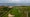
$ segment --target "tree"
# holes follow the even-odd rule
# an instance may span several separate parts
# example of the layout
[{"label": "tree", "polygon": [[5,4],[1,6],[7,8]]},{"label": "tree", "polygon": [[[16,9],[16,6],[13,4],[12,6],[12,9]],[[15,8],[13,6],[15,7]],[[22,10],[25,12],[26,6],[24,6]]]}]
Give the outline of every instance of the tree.
[{"label": "tree", "polygon": [[5,7],[4,8],[3,7],[1,11],[0,9],[0,15],[1,17],[8,13],[10,9],[11,8]]},{"label": "tree", "polygon": [[[23,6],[19,9],[24,12],[23,13],[23,15],[26,10],[27,14],[28,15],[29,10],[30,12],[30,7],[26,6],[28,7],[24,6],[26,7]],[[28,17],[29,16],[27,16],[27,17]]]}]

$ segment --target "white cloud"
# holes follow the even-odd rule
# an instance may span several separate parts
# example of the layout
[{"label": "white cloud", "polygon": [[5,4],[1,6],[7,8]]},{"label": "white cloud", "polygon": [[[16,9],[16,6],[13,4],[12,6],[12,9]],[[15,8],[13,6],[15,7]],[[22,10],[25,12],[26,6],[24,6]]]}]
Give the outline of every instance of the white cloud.
[{"label": "white cloud", "polygon": [[30,3],[30,0],[11,0],[8,2],[15,3]]},{"label": "white cloud", "polygon": [[20,0],[9,0],[9,2],[14,3],[20,2]]},{"label": "white cloud", "polygon": [[30,3],[30,0],[0,0],[0,3]]},{"label": "white cloud", "polygon": [[0,3],[8,3],[8,0],[0,0]]}]

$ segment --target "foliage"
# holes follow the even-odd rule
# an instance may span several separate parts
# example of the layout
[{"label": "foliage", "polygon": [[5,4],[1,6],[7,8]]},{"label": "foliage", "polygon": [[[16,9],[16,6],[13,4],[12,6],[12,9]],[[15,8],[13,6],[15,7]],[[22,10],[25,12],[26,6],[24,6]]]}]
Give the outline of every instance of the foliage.
[{"label": "foliage", "polygon": [[28,7],[24,6],[26,7],[22,6],[24,7],[20,7],[20,11],[23,11],[24,14],[24,11],[28,11],[29,12],[30,11],[30,7],[26,6]]},{"label": "foliage", "polygon": [[[11,10],[10,14],[15,15],[15,17],[21,17],[22,13],[19,13],[19,8],[17,7],[15,7]],[[18,8],[18,9],[17,10],[17,8]]]},{"label": "foliage", "polygon": [[[25,12],[30,12],[30,7],[26,6],[28,7],[24,6],[26,7],[21,7],[20,10],[21,12],[22,10],[24,15],[25,13],[23,12],[27,11]],[[29,16],[30,16],[30,15],[29,14]],[[24,16],[23,15],[23,17],[24,17]]]},{"label": "foliage", "polygon": [[[1,13],[0,11],[0,16],[2,17],[7,17],[8,12],[11,14],[16,16],[14,17],[21,17],[22,15],[22,10],[24,14],[24,11],[30,11],[30,7],[26,7],[22,6],[24,7],[18,7],[10,8],[6,7],[2,8]],[[9,12],[9,11],[10,11],[11,12]],[[1,16],[1,15],[2,15],[3,16]]]},{"label": "foliage", "polygon": [[3,10],[0,11],[0,16],[2,17],[6,14],[7,14],[10,9],[11,8],[5,7],[1,9]]}]

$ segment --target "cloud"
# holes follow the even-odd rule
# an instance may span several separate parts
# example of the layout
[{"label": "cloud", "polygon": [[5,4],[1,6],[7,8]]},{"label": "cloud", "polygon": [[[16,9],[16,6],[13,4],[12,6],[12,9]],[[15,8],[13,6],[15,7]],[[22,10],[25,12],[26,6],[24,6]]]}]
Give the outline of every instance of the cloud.
[{"label": "cloud", "polygon": [[30,0],[9,0],[9,3],[30,3]]},{"label": "cloud", "polygon": [[9,0],[10,3],[14,3],[21,2],[19,0]]},{"label": "cloud", "polygon": [[30,3],[30,0],[0,0],[0,3]]},{"label": "cloud", "polygon": [[8,3],[8,0],[0,0],[0,3]]}]

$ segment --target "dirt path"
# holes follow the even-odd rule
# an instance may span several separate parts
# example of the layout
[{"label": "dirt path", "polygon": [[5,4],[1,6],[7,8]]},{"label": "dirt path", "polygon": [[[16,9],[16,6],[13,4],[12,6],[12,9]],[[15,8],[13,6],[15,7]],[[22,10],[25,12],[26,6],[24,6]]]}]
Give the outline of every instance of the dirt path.
[{"label": "dirt path", "polygon": [[14,17],[14,15],[8,14],[8,17]]}]

